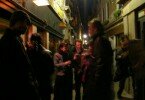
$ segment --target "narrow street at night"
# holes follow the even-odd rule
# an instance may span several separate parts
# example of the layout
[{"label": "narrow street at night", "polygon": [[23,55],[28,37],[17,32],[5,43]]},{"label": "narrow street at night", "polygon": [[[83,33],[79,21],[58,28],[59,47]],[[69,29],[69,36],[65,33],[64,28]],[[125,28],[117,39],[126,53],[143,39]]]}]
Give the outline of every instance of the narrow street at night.
[{"label": "narrow street at night", "polygon": [[145,100],[145,0],[0,0],[0,100],[23,100]]}]

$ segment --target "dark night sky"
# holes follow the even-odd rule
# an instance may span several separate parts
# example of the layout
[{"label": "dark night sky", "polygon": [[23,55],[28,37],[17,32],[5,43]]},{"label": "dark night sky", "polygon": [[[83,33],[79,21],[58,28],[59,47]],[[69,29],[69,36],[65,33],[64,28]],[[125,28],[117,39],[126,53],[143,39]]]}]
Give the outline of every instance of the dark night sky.
[{"label": "dark night sky", "polygon": [[[94,0],[77,0],[80,14],[81,19],[84,29],[85,33],[87,30],[87,25],[89,19],[90,21],[90,17],[92,14],[93,6],[93,2]],[[98,0],[95,0],[96,1]]]}]

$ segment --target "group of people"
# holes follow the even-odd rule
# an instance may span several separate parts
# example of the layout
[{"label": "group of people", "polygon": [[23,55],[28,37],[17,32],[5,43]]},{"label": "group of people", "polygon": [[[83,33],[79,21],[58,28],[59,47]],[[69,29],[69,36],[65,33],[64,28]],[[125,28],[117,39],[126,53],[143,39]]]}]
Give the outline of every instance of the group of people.
[{"label": "group of people", "polygon": [[[94,20],[90,21],[89,25],[89,29],[88,31],[91,38],[89,49],[85,54],[82,47],[82,43],[79,39],[75,43],[75,47],[70,50],[67,43],[60,43],[59,47],[57,52],[53,55],[43,46],[41,36],[37,33],[31,35],[29,42],[25,45],[21,36],[26,33],[28,29],[31,22],[30,18],[26,12],[19,10],[21,11],[15,11],[12,15],[10,19],[10,26],[6,30],[0,41],[0,90],[1,92],[0,96],[3,100],[7,100],[10,98],[16,100],[51,100],[51,96],[52,90],[54,93],[54,100],[72,100],[73,78],[73,69],[74,67],[75,84],[76,100],[80,100],[81,96],[80,89],[82,83],[84,88],[83,95],[83,100],[94,100],[98,99],[102,100],[110,100],[112,73],[111,74],[112,62],[112,51],[110,43],[106,38],[102,37],[104,33],[103,27],[100,21]],[[54,89],[52,87],[52,77],[51,79],[52,74],[56,74]]]},{"label": "group of people", "polygon": [[[111,100],[112,98],[112,61],[113,53],[110,42],[104,36],[103,38],[104,32],[104,30],[102,25],[99,20],[94,19],[89,22],[88,26],[89,28],[88,32],[90,36],[90,41],[89,48],[87,51],[83,49],[82,42],[81,40],[76,40],[74,44],[74,47],[69,48],[69,45],[66,43],[60,43],[58,50],[54,55],[54,65],[56,69],[55,73],[56,75],[55,83],[54,88],[54,100],[72,100],[72,91],[74,87],[75,93],[75,100],[81,100],[81,98],[84,100],[97,100],[95,99],[102,100]],[[75,83],[73,88],[73,77],[74,75],[74,79]],[[83,87],[83,92],[81,95],[81,87]],[[72,68],[73,69],[75,70],[73,72]],[[83,95],[82,97],[80,96]]]},{"label": "group of people", "polygon": [[1,91],[0,98],[2,100],[7,100],[11,99],[16,100],[51,100],[51,89],[52,91],[51,82],[51,75],[53,74],[54,70],[54,66],[53,59],[49,51],[42,46],[42,40],[39,35],[40,34],[33,34],[30,39],[30,43],[25,46],[23,40],[21,36],[26,33],[26,32],[31,24],[31,22],[30,18],[26,12],[20,10],[19,11],[15,11],[12,15],[10,19],[10,26],[6,30],[0,41],[0,93]]},{"label": "group of people", "polygon": [[[113,75],[112,71],[113,57],[113,51],[110,43],[108,39],[104,35],[104,30],[103,26],[99,20],[93,19],[88,23],[88,33],[90,37],[90,42],[87,50],[83,49],[81,40],[76,40],[73,48],[69,48],[68,44],[63,42],[58,46],[58,50],[53,56],[50,51],[46,49],[43,45],[41,36],[37,33],[33,33],[30,38],[30,40],[25,46],[21,35],[25,34],[28,28],[31,23],[31,21],[27,13],[21,10],[13,13],[10,20],[10,26],[5,32],[3,36],[0,41],[0,97],[3,100],[7,100],[10,98],[16,100],[51,100],[51,93],[54,92],[54,100],[72,100],[73,80],[74,75],[75,85],[74,87],[76,96],[75,95],[75,100],[81,100],[81,98],[84,100],[114,100],[112,95],[113,91],[112,86]],[[54,87],[52,87],[52,75],[55,74],[55,80]],[[81,97],[81,87],[83,87],[83,97]],[[124,86],[125,77],[122,81],[123,84],[122,87]],[[121,96],[122,89],[117,95]],[[127,52],[123,54],[125,58],[127,53]],[[122,66],[128,66],[127,64]],[[124,61],[121,63],[124,64]],[[117,60],[120,58],[116,58]]]}]

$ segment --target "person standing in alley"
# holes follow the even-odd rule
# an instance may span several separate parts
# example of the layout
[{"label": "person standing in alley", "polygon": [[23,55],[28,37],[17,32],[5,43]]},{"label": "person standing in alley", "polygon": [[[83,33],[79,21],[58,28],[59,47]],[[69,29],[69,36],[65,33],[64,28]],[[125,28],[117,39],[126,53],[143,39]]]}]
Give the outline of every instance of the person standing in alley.
[{"label": "person standing in alley", "polygon": [[62,42],[62,44],[61,42],[58,48],[58,50],[54,55],[54,60],[55,70],[56,68],[55,72],[56,76],[54,88],[54,100],[72,100],[72,79],[73,77],[72,72],[71,61],[69,57],[68,50],[69,52],[68,48],[68,44]]},{"label": "person standing in alley", "polygon": [[20,11],[15,11],[12,15],[10,19],[10,23],[9,28],[7,28],[3,36],[0,41],[0,99],[5,100],[9,100],[10,98],[14,100],[40,100],[40,99],[36,82],[32,67],[24,46],[23,43],[23,39],[22,41],[21,35],[25,34],[28,28],[31,23],[28,14],[23,11],[19,10]]},{"label": "person standing in alley", "polygon": [[92,56],[93,56],[90,64],[88,68],[88,73],[85,90],[84,96],[83,100],[111,100],[112,98],[111,94],[112,86],[112,70],[113,52],[109,40],[104,37],[103,38],[104,32],[104,30],[102,25],[101,22],[95,19],[93,19],[89,22],[88,27],[88,32],[91,39],[92,49]]},{"label": "person standing in alley", "polygon": [[75,43],[75,45],[72,51],[72,57],[73,61],[72,59],[72,65],[74,69],[74,74],[75,84],[75,88],[74,86],[75,90],[75,95],[76,93],[75,97],[75,100],[81,100],[81,91],[82,79],[81,81],[82,77],[82,73],[81,62],[81,55],[83,51],[82,42],[81,40],[76,40]]},{"label": "person standing in alley", "polygon": [[83,96],[82,94],[83,98],[82,100],[84,100],[86,91],[86,83],[88,79],[87,75],[88,77],[88,71],[89,67],[92,62],[92,61],[94,58],[92,54],[92,51],[93,49],[90,42],[88,45],[88,49],[83,51],[82,53],[81,60],[82,76],[81,80],[83,87]]},{"label": "person standing in alley", "polygon": [[42,99],[43,100],[51,100],[52,86],[52,76],[54,72],[54,67],[53,58],[52,58],[50,53],[48,49],[47,49],[43,46],[42,39],[39,33],[33,33],[30,38],[30,42],[27,46],[27,52],[35,72],[36,78],[38,82],[38,87],[40,95]]},{"label": "person standing in alley", "polygon": [[121,42],[120,40],[121,46],[122,47],[118,49],[117,52],[116,56],[117,68],[114,78],[115,83],[117,81],[119,81],[119,89],[117,93],[118,98],[120,99],[122,98],[122,94],[125,86],[125,82],[128,77],[131,76],[132,76],[132,81],[133,79],[132,85],[134,89],[134,81],[133,74],[132,65],[129,58],[129,39],[127,35],[122,35],[121,38]]}]

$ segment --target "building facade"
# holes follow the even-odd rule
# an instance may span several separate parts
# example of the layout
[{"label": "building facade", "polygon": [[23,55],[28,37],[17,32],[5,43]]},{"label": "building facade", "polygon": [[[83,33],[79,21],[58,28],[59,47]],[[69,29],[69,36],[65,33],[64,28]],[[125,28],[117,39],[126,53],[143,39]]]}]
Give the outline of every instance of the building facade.
[{"label": "building facade", "polygon": [[56,12],[52,7],[51,5],[42,6],[38,6],[35,4],[34,4],[33,0],[1,0],[0,3],[0,14],[1,12],[0,17],[0,30],[1,36],[2,36],[5,29],[6,28],[9,26],[9,19],[12,13],[17,10],[23,10],[27,12],[30,17],[32,21],[32,23],[31,27],[26,36],[23,37],[25,42],[30,40],[29,39],[30,35],[34,33],[40,33],[43,39],[44,45],[46,48],[50,49],[50,50],[55,52],[56,48],[58,43],[63,40],[64,36],[63,31],[60,27],[59,25],[63,20]]},{"label": "building facade", "polygon": [[[141,39],[145,47],[145,0],[99,0],[98,7],[98,8],[100,11],[100,12],[97,17],[101,20],[105,27],[105,31],[109,37],[110,40],[113,48],[114,50],[119,47],[120,47],[119,39],[122,34],[124,34],[128,35],[130,39]],[[127,82],[126,81],[125,93],[127,93],[131,98],[133,95],[133,91],[131,87],[130,89],[130,84],[131,80],[129,78]],[[115,65],[115,59],[114,61],[114,67]],[[115,51],[114,54],[115,56]],[[115,71],[115,66],[114,69]]]}]

